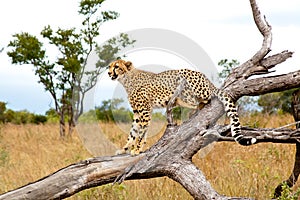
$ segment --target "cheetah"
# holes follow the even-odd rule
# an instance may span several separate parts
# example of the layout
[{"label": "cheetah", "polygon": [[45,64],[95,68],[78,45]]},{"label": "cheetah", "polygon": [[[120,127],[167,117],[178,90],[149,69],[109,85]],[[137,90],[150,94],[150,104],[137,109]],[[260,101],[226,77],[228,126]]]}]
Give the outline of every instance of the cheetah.
[{"label": "cheetah", "polygon": [[217,96],[219,100],[223,103],[227,115],[230,119],[231,132],[236,142],[242,145],[250,145],[255,143],[257,139],[250,137],[245,138],[241,133],[241,128],[236,107],[229,95],[217,88],[207,79],[205,75],[200,72],[187,69],[174,70],[170,70],[159,73],[154,73],[137,69],[133,65],[131,61],[117,60],[110,63],[108,73],[109,77],[113,80],[118,80],[123,86],[127,93],[129,102],[133,110],[133,121],[126,145],[123,148],[118,154],[123,154],[130,150],[131,155],[136,155],[140,153],[142,146],[145,142],[147,130],[151,119],[152,108],[167,107],[167,116],[168,124],[172,124],[172,107],[179,106],[195,109],[203,107],[204,105],[208,103],[212,96]]}]

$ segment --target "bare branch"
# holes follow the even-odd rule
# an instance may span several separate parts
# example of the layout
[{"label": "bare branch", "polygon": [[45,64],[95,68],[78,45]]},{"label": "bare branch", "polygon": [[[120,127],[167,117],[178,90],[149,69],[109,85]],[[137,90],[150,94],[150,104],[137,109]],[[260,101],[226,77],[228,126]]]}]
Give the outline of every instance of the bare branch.
[{"label": "bare branch", "polygon": [[[242,134],[248,136],[252,136],[256,137],[257,141],[257,143],[265,143],[269,142],[276,143],[289,143],[293,144],[299,141],[300,141],[300,129],[296,129],[296,130],[292,129],[274,128],[256,128],[242,127]],[[234,142],[234,139],[230,136],[228,135],[229,131],[229,129],[225,130],[225,132],[223,128],[223,130],[224,131],[219,134],[223,135],[218,138],[216,138],[216,140],[221,141],[230,141]],[[222,130],[222,129],[218,129],[221,130]]]},{"label": "bare branch", "polygon": [[264,37],[268,37],[271,33],[271,28],[267,21],[265,15],[263,20],[259,9],[255,0],[250,0],[250,3],[252,11],[254,21],[257,27],[260,32]]},{"label": "bare branch", "polygon": [[77,163],[73,164],[35,182],[22,187],[4,194],[0,195],[0,199],[38,199],[42,200],[51,199],[60,199],[68,197],[82,190],[100,185],[102,185],[113,182],[116,177],[129,165],[132,165],[138,161],[143,155],[133,157],[126,155],[128,156],[103,157],[97,158],[93,158]]},{"label": "bare branch", "polygon": [[[257,5],[255,0],[250,0],[250,4],[252,9],[253,17],[256,25],[258,29],[263,36],[263,41],[262,46],[259,51],[248,60],[239,67],[235,68],[232,73],[225,82],[224,85],[225,88],[229,86],[231,84],[240,79],[244,80],[244,79],[248,78],[251,74],[255,74],[255,69],[251,69],[254,67],[259,66],[259,62],[271,51],[272,37],[271,27],[268,23],[265,18],[263,20],[260,11]],[[261,71],[261,67],[256,70]]]},{"label": "bare branch", "polygon": [[271,51],[272,37],[271,27],[266,20],[266,18],[265,16],[263,20],[260,11],[255,0],[250,0],[250,4],[252,9],[253,17],[256,25],[258,29],[263,36],[264,38],[262,46],[260,50],[249,60],[250,62],[255,64],[261,60]]},{"label": "bare branch", "polygon": [[272,92],[277,92],[300,87],[300,70],[286,74],[274,76],[252,79],[239,82],[232,85],[230,92],[233,97],[233,98],[237,99],[242,96],[255,96],[264,94]]},{"label": "bare branch", "polygon": [[292,57],[293,54],[294,53],[287,50],[285,50],[280,53],[270,56],[261,60],[260,62],[260,66],[262,66],[267,69],[270,69],[281,63],[282,63],[288,59],[288,58]]},{"label": "bare branch", "polygon": [[247,79],[251,76],[255,75],[259,75],[268,74],[275,71],[269,71],[269,69],[270,69],[281,63],[285,61],[289,58],[292,57],[293,52],[285,51],[282,52],[268,57],[267,57],[263,59],[257,64],[250,68],[249,69],[247,72],[247,75],[245,72],[244,78]]}]

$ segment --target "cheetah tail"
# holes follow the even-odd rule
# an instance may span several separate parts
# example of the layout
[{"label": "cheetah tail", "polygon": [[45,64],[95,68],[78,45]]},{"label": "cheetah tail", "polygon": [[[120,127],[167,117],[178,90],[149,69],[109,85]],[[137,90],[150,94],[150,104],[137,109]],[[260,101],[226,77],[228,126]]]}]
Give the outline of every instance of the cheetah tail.
[{"label": "cheetah tail", "polygon": [[238,114],[237,109],[233,101],[226,93],[221,90],[216,88],[216,91],[214,92],[218,98],[223,104],[228,117],[230,118],[231,133],[236,142],[242,145],[247,146],[256,143],[257,139],[253,137],[245,137],[241,132],[241,127]]}]

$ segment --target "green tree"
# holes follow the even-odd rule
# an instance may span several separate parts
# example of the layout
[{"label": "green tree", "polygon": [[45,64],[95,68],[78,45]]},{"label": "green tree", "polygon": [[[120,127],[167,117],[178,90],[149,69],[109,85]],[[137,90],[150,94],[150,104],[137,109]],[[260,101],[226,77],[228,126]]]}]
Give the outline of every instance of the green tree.
[{"label": "green tree", "polygon": [[31,123],[33,120],[33,114],[29,112],[26,110],[23,110],[15,112],[14,118],[12,122],[15,124],[24,124]]},{"label": "green tree", "polygon": [[105,69],[110,63],[110,62],[119,58],[119,56],[123,56],[125,55],[120,55],[118,54],[121,50],[129,45],[133,45],[136,40],[131,39],[127,34],[121,33],[119,36],[109,39],[106,43],[101,46],[97,46],[96,52],[97,52],[99,59],[97,63],[96,64],[97,68],[101,69]]},{"label": "green tree", "polygon": [[104,100],[99,107],[96,107],[96,115],[98,120],[106,122],[113,121],[113,116],[111,108],[111,100]]},{"label": "green tree", "polygon": [[0,102],[0,122],[3,123],[5,122],[5,118],[6,104],[8,103],[2,102]]},{"label": "green tree", "polygon": [[102,101],[101,105],[97,107],[96,107],[95,111],[96,113],[97,119],[106,122],[125,122],[123,123],[131,122],[133,114],[127,109],[121,106],[121,105],[124,101],[123,99],[115,98],[117,99],[106,100]]},{"label": "green tree", "polygon": [[6,109],[5,116],[5,123],[10,123],[14,122],[15,115],[15,111],[14,111],[10,109],[8,109],[7,111]]},{"label": "green tree", "polygon": [[49,110],[45,112],[46,118],[47,118],[47,122],[54,123],[60,122],[59,121],[59,116],[56,111],[55,109],[51,108]]},{"label": "green tree", "polygon": [[[95,69],[87,69],[87,65],[88,59],[93,50],[97,50],[102,57],[100,60],[105,61],[105,64],[112,61],[104,57],[106,54],[110,58],[114,58],[111,54],[116,54],[121,48],[133,43],[126,34],[122,34],[114,40],[112,39],[106,43],[103,47],[99,47],[95,41],[100,33],[100,26],[105,22],[116,19],[119,15],[116,11],[100,11],[100,7],[104,0],[81,0],[79,7],[79,14],[85,17],[79,30],[75,28],[63,29],[59,28],[56,32],[48,25],[41,31],[41,35],[50,45],[54,45],[58,51],[58,55],[56,60],[52,61],[47,57],[43,44],[37,37],[25,32],[13,35],[14,40],[10,42],[8,46],[11,50],[7,53],[12,59],[12,64],[29,64],[34,66],[35,73],[39,78],[39,83],[43,84],[46,91],[50,93],[54,101],[55,111],[60,117],[60,135],[65,137],[66,129],[65,121],[67,121],[69,126],[69,134],[73,131],[78,119],[83,112],[83,103],[86,93],[95,86],[99,75],[107,65],[98,64]],[[115,47],[120,46],[119,48],[108,49],[108,47]]]},{"label": "green tree", "polygon": [[47,117],[43,115],[38,114],[34,114],[33,117],[33,119],[31,123],[38,124],[45,124],[43,123],[47,122]]},{"label": "green tree", "polygon": [[238,66],[239,66],[240,62],[235,59],[233,59],[230,61],[227,59],[223,59],[218,62],[218,66],[222,67],[223,68],[221,72],[218,73],[218,75],[222,82],[224,82],[224,80],[228,77],[232,70],[234,68]]},{"label": "green tree", "polygon": [[0,122],[3,123],[25,124],[28,123],[34,123],[36,124],[45,123],[47,120],[46,116],[37,114],[31,113],[26,110],[18,111],[14,111],[10,109],[7,109],[6,106],[7,103],[3,102],[0,102]]},{"label": "green tree", "polygon": [[280,113],[291,113],[292,115],[292,110],[291,106],[292,102],[292,93],[297,89],[290,89],[292,90],[288,90],[281,92],[277,92],[265,94],[260,96],[258,100],[258,105],[262,107],[262,112],[265,113],[269,114]]}]

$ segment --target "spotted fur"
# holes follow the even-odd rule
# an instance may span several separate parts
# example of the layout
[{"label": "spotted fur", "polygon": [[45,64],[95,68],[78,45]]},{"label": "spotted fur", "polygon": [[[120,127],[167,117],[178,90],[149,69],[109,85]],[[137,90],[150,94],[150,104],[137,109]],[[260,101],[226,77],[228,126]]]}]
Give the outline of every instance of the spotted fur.
[{"label": "spotted fur", "polygon": [[[171,111],[174,106],[181,106],[195,109],[200,108],[210,100],[212,96],[217,96],[220,101],[224,104],[225,110],[230,120],[232,137],[241,145],[250,145],[256,142],[256,138],[245,138],[241,133],[241,128],[236,107],[231,98],[224,92],[216,87],[207,79],[205,75],[200,72],[194,71],[188,69],[172,70],[165,71],[158,74],[141,70],[135,68],[130,61],[116,60],[109,65],[109,70],[108,74],[112,80],[117,80],[123,85],[127,92],[129,101],[134,113],[132,126],[129,134],[127,143],[119,153],[124,153],[130,149],[132,155],[140,154],[139,153],[145,141],[147,131],[151,118],[152,109],[156,107],[167,107],[167,115],[171,114]],[[168,118],[168,123],[172,123],[172,119]]]}]

